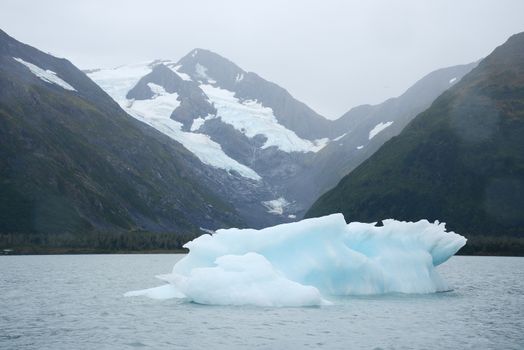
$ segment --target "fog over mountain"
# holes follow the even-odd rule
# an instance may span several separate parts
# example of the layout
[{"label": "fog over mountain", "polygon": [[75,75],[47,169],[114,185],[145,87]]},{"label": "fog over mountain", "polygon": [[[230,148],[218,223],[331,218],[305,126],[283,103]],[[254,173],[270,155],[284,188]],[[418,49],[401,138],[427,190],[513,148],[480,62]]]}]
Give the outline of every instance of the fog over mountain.
[{"label": "fog over mountain", "polygon": [[24,0],[4,0],[0,5],[0,19],[3,29],[19,40],[69,59],[79,68],[112,67],[133,62],[148,61],[158,58],[180,58],[195,47],[205,48],[228,58],[240,66],[284,87],[294,96],[322,115],[332,119],[340,116],[351,108],[361,104],[377,104],[391,97],[400,95],[425,74],[440,68],[478,60],[513,34],[524,30],[524,2],[519,0],[495,1],[404,1],[400,2],[378,1],[242,1],[235,0],[218,2],[206,0],[188,1],[104,1],[74,2],[59,0],[39,2]]}]

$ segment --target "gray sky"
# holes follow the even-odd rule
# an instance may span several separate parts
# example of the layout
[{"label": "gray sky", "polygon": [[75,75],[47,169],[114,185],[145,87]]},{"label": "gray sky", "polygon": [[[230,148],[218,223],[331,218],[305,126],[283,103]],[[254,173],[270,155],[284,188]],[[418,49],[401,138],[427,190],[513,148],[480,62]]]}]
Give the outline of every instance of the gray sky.
[{"label": "gray sky", "polygon": [[177,1],[149,0],[145,1],[76,0],[0,0],[0,27],[15,38],[55,55],[67,58],[81,68],[107,67],[158,58],[177,60],[195,47],[206,48],[225,56],[240,66],[280,85],[321,114],[335,119],[354,106],[366,103],[378,103],[390,97],[397,96],[425,74],[442,67],[474,61],[488,54],[511,35],[524,30],[524,0],[418,0],[406,1],[268,0],[197,0]]}]

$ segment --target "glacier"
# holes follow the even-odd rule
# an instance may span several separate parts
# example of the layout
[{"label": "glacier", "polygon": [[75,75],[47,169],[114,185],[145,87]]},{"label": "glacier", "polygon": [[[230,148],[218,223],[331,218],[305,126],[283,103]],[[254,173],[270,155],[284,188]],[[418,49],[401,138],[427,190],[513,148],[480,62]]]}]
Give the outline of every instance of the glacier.
[{"label": "glacier", "polygon": [[[182,124],[170,118],[171,114],[180,104],[178,93],[167,93],[163,87],[152,83],[147,84],[154,94],[153,98],[146,100],[131,100],[126,97],[129,90],[135,86],[142,77],[150,73],[155,61],[122,66],[112,69],[98,69],[89,73],[89,77],[94,81],[105,91],[130,115],[136,119],[152,127],[171,138],[179,142],[203,162],[208,165],[231,172],[233,171],[246,178],[259,181],[263,178],[252,169],[230,157],[224,152],[220,144],[214,141],[206,134],[182,131]],[[186,81],[188,76],[178,72],[171,61],[162,61],[173,71]]]},{"label": "glacier", "polygon": [[374,223],[346,223],[342,214],[333,214],[328,216],[279,225],[259,230],[251,229],[222,229],[213,234],[205,234],[184,245],[191,251],[177,263],[170,274],[156,276],[168,284],[159,287],[129,292],[125,296],[146,296],[157,299],[180,298],[196,303],[218,305],[295,306],[329,305],[334,296],[394,293],[431,293],[450,290],[435,268],[454,255],[467,242],[464,237],[453,232],[447,232],[444,223],[421,220],[417,222],[404,222],[391,219],[383,220],[383,226],[378,226]]}]

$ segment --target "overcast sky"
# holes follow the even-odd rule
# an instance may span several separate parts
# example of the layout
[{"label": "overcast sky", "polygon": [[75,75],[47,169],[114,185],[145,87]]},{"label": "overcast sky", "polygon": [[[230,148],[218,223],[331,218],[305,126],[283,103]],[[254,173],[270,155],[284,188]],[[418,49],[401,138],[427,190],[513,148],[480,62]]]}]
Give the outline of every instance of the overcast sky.
[{"label": "overcast sky", "polygon": [[177,60],[195,47],[207,48],[228,58],[240,66],[282,86],[322,115],[331,118],[337,118],[353,106],[368,103],[373,104],[398,95],[427,73],[438,68],[474,61],[488,54],[512,34],[524,31],[524,0],[475,0],[349,1],[321,0],[315,1],[253,0],[121,1],[99,0],[0,0],[0,27],[16,39],[58,56],[65,57],[81,68],[107,67],[158,58]]}]

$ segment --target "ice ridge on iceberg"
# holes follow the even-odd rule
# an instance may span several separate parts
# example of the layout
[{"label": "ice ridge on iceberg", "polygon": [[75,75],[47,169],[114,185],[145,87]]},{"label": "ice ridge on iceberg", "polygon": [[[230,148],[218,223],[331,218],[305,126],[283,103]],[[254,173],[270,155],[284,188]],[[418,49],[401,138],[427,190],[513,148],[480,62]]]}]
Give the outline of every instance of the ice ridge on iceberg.
[{"label": "ice ridge on iceberg", "polygon": [[444,223],[431,223],[426,220],[415,222],[405,222],[388,219],[379,227],[372,223],[346,223],[342,214],[335,214],[324,217],[309,219],[262,229],[230,229],[218,230],[214,235],[206,234],[186,244],[190,252],[174,266],[172,273],[157,277],[169,283],[160,287],[126,293],[127,296],[145,295],[154,298],[183,298],[197,303],[223,305],[298,306],[318,305],[327,304],[330,296],[379,294],[396,292],[405,293],[430,293],[449,289],[434,267],[450,259],[466,242],[465,238],[453,232],[446,232]]}]

